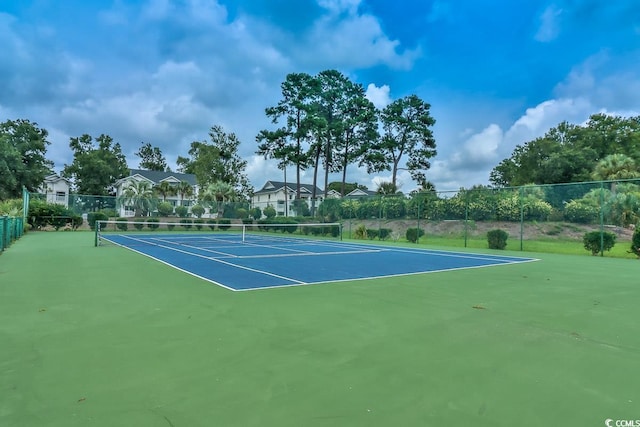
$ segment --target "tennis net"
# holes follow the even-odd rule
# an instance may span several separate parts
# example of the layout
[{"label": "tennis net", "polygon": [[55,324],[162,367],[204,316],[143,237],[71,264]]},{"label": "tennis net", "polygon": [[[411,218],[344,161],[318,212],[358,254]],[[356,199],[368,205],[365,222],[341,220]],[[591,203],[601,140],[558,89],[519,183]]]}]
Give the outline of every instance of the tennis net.
[{"label": "tennis net", "polygon": [[150,218],[144,221],[136,220],[129,221],[115,220],[106,220],[96,221],[95,228],[95,245],[99,246],[113,243],[131,245],[156,244],[160,241],[174,240],[194,245],[200,242],[209,245],[216,243],[246,243],[267,244],[271,242],[298,241],[302,239],[313,240],[342,240],[342,225],[338,223],[276,223],[268,221],[260,221],[250,224],[211,220],[195,220],[183,219],[176,222],[162,222]]}]

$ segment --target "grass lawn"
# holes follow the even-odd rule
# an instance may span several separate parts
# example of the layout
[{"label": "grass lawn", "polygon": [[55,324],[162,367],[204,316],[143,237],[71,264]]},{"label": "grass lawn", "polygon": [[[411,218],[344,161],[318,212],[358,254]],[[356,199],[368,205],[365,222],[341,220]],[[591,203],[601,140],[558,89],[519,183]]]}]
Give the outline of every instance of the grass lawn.
[{"label": "grass lawn", "polygon": [[[640,263],[630,259],[508,251],[500,253],[538,257],[539,262],[382,279],[232,293],[128,250],[113,246],[95,248],[90,232],[31,232],[0,255],[0,426],[279,426],[592,426],[602,426],[605,419],[640,419],[640,327],[638,321]],[[292,263],[291,268],[304,268],[304,264]]]}]

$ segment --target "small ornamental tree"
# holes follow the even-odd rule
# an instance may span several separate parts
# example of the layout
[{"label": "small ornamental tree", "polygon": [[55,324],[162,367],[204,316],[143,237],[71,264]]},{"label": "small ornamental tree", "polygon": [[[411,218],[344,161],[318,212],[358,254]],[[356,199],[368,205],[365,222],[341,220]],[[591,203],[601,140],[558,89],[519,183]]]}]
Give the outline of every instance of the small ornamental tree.
[{"label": "small ornamental tree", "polygon": [[406,231],[406,240],[412,243],[417,243],[420,237],[424,236],[424,230],[420,228],[408,228]]},{"label": "small ornamental tree", "polygon": [[192,205],[191,211],[197,218],[201,218],[204,213],[205,213],[205,208],[201,205],[197,204],[193,206]]},{"label": "small ornamental tree", "polygon": [[614,247],[617,236],[613,233],[606,231],[602,232],[596,231],[585,233],[583,238],[584,248],[587,250],[591,251],[592,255],[596,255],[602,251],[610,251]]},{"label": "small ornamental tree", "polygon": [[265,207],[263,211],[264,214],[268,219],[273,218],[276,216],[276,211],[274,207],[270,205],[266,207]]},{"label": "small ornamental tree", "polygon": [[635,254],[639,259],[640,257],[640,225],[637,225],[632,237],[631,253]]},{"label": "small ornamental tree", "polygon": [[251,215],[256,221],[262,218],[262,212],[260,208],[258,207],[254,207],[251,211]]},{"label": "small ornamental tree", "polygon": [[187,218],[189,215],[188,208],[185,206],[177,206],[175,209],[175,213],[181,218]]},{"label": "small ornamental tree", "polygon": [[488,245],[490,249],[496,249],[503,250],[506,248],[507,244],[508,233],[506,231],[498,229],[494,229],[487,232]]},{"label": "small ornamental tree", "polygon": [[174,209],[172,205],[168,202],[162,202],[157,205],[158,215],[162,217],[167,217],[174,213],[173,212]]}]

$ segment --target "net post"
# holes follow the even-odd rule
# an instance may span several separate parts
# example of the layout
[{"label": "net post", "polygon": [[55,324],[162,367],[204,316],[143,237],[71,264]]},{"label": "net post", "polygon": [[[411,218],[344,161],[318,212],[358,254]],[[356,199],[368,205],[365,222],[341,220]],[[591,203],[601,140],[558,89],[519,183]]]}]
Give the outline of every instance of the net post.
[{"label": "net post", "polygon": [[242,243],[245,243],[246,241],[246,224],[242,224]]},{"label": "net post", "polygon": [[94,244],[96,248],[99,244],[99,236],[100,222],[99,220],[95,222],[95,231]]},{"label": "net post", "polygon": [[344,240],[343,239],[343,224],[341,223],[339,223],[339,233],[340,241]]}]

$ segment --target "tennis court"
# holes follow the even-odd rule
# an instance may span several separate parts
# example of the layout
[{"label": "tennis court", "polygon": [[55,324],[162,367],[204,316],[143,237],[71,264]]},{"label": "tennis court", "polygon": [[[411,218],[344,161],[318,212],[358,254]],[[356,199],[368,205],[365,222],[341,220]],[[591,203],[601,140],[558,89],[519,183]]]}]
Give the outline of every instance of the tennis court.
[{"label": "tennis court", "polygon": [[[637,419],[640,396],[635,374],[640,371],[640,336],[636,313],[640,301],[637,261],[617,258],[480,250],[486,256],[539,258],[539,262],[506,263],[489,268],[460,268],[431,274],[411,274],[314,286],[290,286],[267,291],[232,292],[145,256],[113,245],[96,248],[89,232],[30,232],[0,255],[0,405],[0,426],[100,427],[125,426],[367,427],[406,426],[602,426],[606,419]],[[327,255],[287,257],[296,261],[295,268],[307,269],[307,260]],[[404,244],[407,250],[448,248]],[[361,241],[335,241],[318,242],[361,246]],[[142,250],[147,244],[129,244],[133,250]],[[459,248],[458,253],[477,256]],[[423,253],[423,262],[433,259]]]},{"label": "tennis court", "polygon": [[535,261],[531,258],[394,247],[297,237],[284,233],[263,233],[249,234],[244,226],[233,232],[192,232],[188,233],[172,232],[109,232],[99,234],[102,244],[107,242],[116,244],[228,289],[238,291],[342,281],[371,279],[460,269],[486,267]]}]

